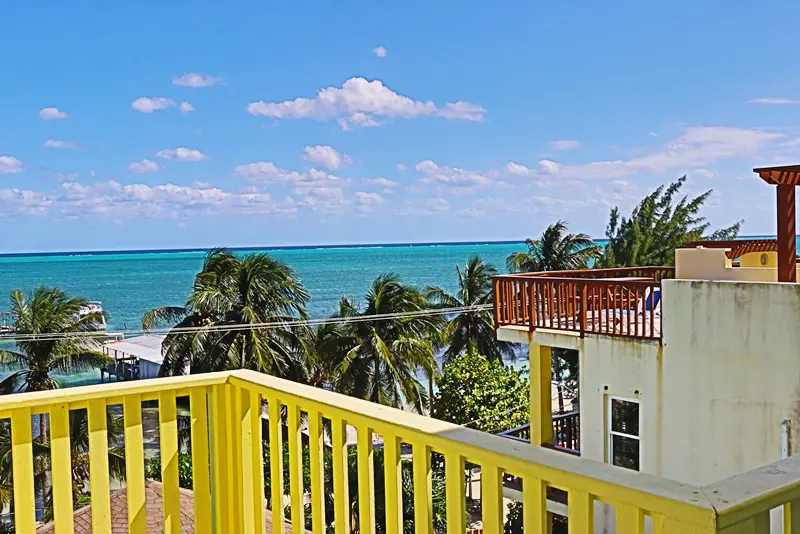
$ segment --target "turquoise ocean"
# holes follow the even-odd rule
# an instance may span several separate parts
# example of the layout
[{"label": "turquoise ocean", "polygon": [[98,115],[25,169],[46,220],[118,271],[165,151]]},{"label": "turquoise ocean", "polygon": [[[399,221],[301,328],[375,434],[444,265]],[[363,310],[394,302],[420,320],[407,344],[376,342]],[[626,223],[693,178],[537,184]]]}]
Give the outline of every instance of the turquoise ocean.
[{"label": "turquoise ocean", "polygon": [[[8,294],[13,289],[30,290],[40,285],[59,287],[70,294],[102,302],[107,315],[108,329],[112,333],[140,329],[142,314],[153,307],[168,305],[182,305],[189,296],[195,274],[201,269],[205,250],[191,251],[148,251],[10,255],[0,256],[0,311],[9,309]],[[405,281],[419,287],[438,286],[450,291],[457,290],[456,265],[463,265],[471,255],[477,254],[504,273],[506,257],[513,252],[526,250],[523,242],[476,243],[253,249],[240,249],[237,253],[264,251],[288,264],[295,270],[310,293],[309,314],[314,318],[326,317],[335,311],[339,298],[346,296],[361,300],[372,282],[378,275],[389,272],[398,274]],[[94,372],[60,377],[65,386],[99,382],[99,373]]]}]

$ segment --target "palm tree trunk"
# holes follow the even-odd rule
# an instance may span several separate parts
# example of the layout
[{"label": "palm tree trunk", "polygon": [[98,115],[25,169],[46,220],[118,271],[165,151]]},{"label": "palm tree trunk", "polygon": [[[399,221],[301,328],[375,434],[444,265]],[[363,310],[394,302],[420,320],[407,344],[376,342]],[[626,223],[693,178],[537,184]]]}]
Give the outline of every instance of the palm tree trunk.
[{"label": "palm tree trunk", "polygon": [[429,417],[433,416],[434,391],[435,371],[430,373],[429,378],[429,392],[428,390],[429,397],[429,407],[428,405],[429,413]]},{"label": "palm tree trunk", "polygon": [[[44,445],[49,441],[48,436],[48,420],[46,414],[39,414],[39,439],[41,444]],[[41,483],[42,501],[44,502],[49,491],[49,479],[46,473],[41,478],[42,482]]]}]

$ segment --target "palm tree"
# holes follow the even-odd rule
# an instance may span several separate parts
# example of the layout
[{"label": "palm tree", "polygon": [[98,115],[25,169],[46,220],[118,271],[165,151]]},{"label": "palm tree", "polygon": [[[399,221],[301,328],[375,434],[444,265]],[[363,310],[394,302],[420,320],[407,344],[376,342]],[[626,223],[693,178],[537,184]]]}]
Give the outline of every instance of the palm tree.
[{"label": "palm tree", "polygon": [[[513,357],[514,351],[509,343],[497,341],[495,337],[495,327],[492,311],[488,309],[477,311],[467,311],[456,313],[447,320],[443,334],[445,342],[448,346],[443,355],[443,363],[447,364],[456,356],[466,351],[477,354],[481,354],[491,361],[502,361],[503,356]],[[468,259],[463,271],[460,266],[456,265],[456,271],[458,279],[458,290],[454,296],[440,287],[429,287],[426,291],[427,297],[436,308],[446,308],[480,306],[486,306],[492,304],[492,278],[497,272],[494,266],[487,264],[478,256],[474,255]]]},{"label": "palm tree", "polygon": [[[95,330],[102,320],[102,313],[83,313],[88,303],[86,299],[69,297],[61,289],[41,287],[37,288],[27,295],[19,290],[12,291],[10,295],[12,316],[15,336],[19,337],[16,350],[0,349],[0,365],[12,370],[11,374],[0,382],[0,394],[58,389],[61,385],[49,373],[56,372],[79,372],[94,369],[110,362],[110,358],[98,350],[98,339],[79,334]],[[37,486],[44,495],[49,495],[47,473],[50,458],[46,415],[39,415],[39,438],[34,444],[34,469]],[[3,425],[0,429],[0,500],[5,501],[4,486],[11,483],[10,440],[10,427]],[[73,477],[73,484],[82,487],[82,479]],[[88,446],[88,427],[86,432]]]},{"label": "palm tree", "polygon": [[[81,298],[70,298],[61,289],[40,287],[27,295],[19,290],[12,291],[10,295],[15,337],[27,336],[17,341],[17,350],[0,349],[0,364],[14,371],[0,383],[0,394],[58,389],[60,384],[49,374],[53,372],[80,372],[97,368],[108,363],[110,358],[98,350],[98,340],[79,334],[95,330],[103,316],[99,313],[81,313],[89,302]],[[41,333],[41,338],[34,337]]]},{"label": "palm tree", "polygon": [[[142,328],[149,329],[165,322],[177,322],[162,344],[163,364],[161,368],[162,376],[181,375],[189,369],[191,374],[232,369],[250,369],[282,377],[292,377],[297,371],[295,348],[300,346],[299,333],[303,330],[284,325],[288,321],[307,317],[305,308],[310,296],[292,269],[287,265],[263,253],[248,254],[240,258],[226,249],[214,249],[207,254],[202,270],[196,276],[192,294],[184,306],[155,308],[142,317]],[[274,322],[269,328],[226,328],[241,325],[254,325]],[[198,331],[180,332],[183,327],[200,327]]]},{"label": "palm tree", "polygon": [[[346,297],[341,300],[337,317],[344,319],[340,335],[329,335],[326,341],[320,344],[321,354],[335,365],[336,372],[333,378],[333,388],[339,392],[378,403],[400,408],[409,403],[421,414],[429,396],[417,377],[418,371],[423,373],[431,380],[436,368],[434,353],[443,319],[439,315],[401,316],[410,312],[419,312],[427,309],[427,301],[422,292],[404,283],[394,274],[384,274],[375,280],[366,296],[366,304],[361,307]],[[358,320],[375,314],[400,314],[395,318],[372,321]]]},{"label": "palm tree", "polygon": [[547,227],[538,241],[530,238],[525,241],[529,252],[515,252],[508,257],[506,263],[510,272],[531,272],[584,269],[588,267],[590,261],[597,259],[602,251],[587,234],[569,234],[566,222],[559,221]]}]

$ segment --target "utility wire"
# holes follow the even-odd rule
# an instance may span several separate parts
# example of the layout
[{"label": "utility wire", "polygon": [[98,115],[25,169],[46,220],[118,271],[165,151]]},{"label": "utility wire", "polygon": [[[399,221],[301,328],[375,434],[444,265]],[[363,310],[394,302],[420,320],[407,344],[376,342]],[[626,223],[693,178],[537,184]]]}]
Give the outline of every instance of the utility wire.
[{"label": "utility wire", "polygon": [[[404,312],[315,319],[279,320],[260,323],[241,323],[229,325],[222,325],[162,328],[131,330],[120,332],[127,335],[168,334],[178,334],[200,332],[219,332],[279,329],[301,326],[317,326],[329,324],[346,324],[399,319],[486,311],[492,308],[491,304],[480,305],[427,309],[410,312]],[[49,333],[0,335],[0,342],[31,341],[55,341],[65,339],[93,339],[113,337],[113,335],[102,331],[87,331],[83,332],[53,332]]]}]

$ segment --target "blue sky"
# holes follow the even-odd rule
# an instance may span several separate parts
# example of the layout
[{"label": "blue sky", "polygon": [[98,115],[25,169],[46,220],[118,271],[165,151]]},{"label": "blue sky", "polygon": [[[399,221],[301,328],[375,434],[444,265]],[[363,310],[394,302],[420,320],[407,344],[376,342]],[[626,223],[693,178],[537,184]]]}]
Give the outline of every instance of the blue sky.
[{"label": "blue sky", "polygon": [[751,173],[753,166],[800,162],[800,60],[793,37],[800,4],[787,1],[675,1],[670,3],[574,0],[569,2],[304,2],[282,3],[141,2],[85,6],[62,2],[4,2],[0,12],[0,219],[1,251],[21,251],[518,239],[538,235],[548,223],[566,218],[572,230],[602,236],[610,207],[618,205],[625,211],[653,187],[688,173],[690,192],[716,190],[706,214],[716,226],[744,219],[747,235],[774,232],[774,192]]}]

